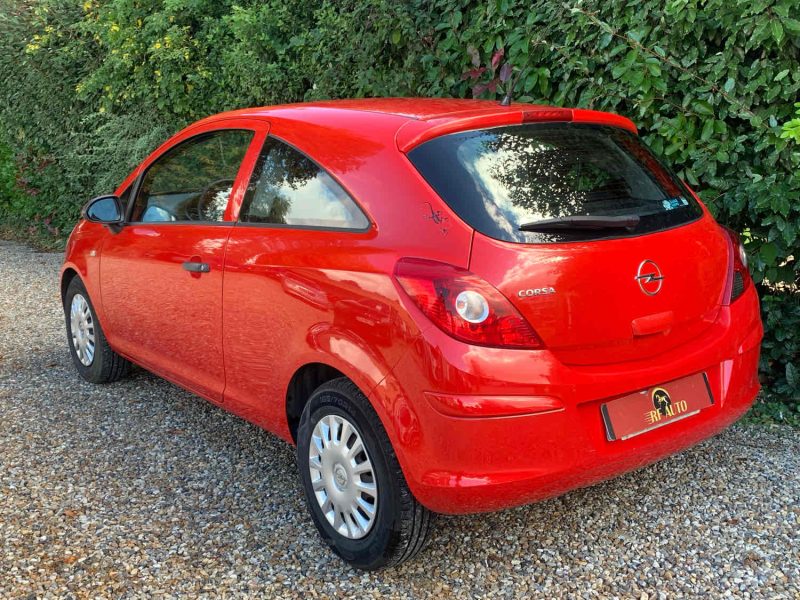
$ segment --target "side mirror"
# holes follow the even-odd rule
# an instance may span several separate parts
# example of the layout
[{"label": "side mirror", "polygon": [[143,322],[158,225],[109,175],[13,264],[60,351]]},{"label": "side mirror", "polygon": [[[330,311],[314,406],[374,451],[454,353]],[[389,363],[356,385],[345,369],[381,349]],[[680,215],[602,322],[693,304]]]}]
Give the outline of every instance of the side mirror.
[{"label": "side mirror", "polygon": [[103,195],[95,198],[89,201],[85,206],[82,212],[82,217],[89,221],[108,225],[111,230],[117,232],[123,221],[123,214],[120,199],[114,195]]}]

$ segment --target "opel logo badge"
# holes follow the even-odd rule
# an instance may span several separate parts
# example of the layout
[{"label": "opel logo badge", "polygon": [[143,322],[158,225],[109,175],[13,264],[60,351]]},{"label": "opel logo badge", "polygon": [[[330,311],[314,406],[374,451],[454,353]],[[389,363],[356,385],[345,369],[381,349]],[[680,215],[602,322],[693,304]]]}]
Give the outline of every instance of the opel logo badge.
[{"label": "opel logo badge", "polygon": [[640,264],[635,278],[642,292],[650,296],[654,296],[661,290],[664,277],[660,269],[656,263],[651,260],[647,259]]}]

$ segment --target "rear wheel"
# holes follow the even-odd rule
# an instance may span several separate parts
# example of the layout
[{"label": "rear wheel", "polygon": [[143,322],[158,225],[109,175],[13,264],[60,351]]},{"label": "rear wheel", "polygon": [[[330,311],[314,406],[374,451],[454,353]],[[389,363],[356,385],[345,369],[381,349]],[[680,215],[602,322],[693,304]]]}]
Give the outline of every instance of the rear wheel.
[{"label": "rear wheel", "polygon": [[111,349],[96,317],[95,311],[84,285],[78,277],[74,277],[69,283],[64,299],[64,307],[68,342],[73,362],[80,375],[85,379],[93,383],[108,383],[124,377],[130,370],[131,364]]},{"label": "rear wheel", "polygon": [[324,384],[314,392],[304,409],[298,429],[297,460],[301,479],[312,518],[324,541],[342,558],[354,567],[369,570],[400,564],[417,554],[422,547],[430,527],[431,513],[416,501],[408,487],[391,444],[379,419],[366,398],[352,382],[344,377]]}]

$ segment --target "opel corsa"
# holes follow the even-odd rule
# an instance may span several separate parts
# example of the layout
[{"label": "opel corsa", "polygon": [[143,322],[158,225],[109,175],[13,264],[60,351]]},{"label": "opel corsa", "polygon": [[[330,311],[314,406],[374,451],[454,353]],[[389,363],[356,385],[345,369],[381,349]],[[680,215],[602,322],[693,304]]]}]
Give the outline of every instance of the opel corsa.
[{"label": "opel corsa", "polygon": [[614,114],[578,109],[449,99],[371,99],[257,108],[220,114],[191,125],[158,148],[112,194],[89,201],[68,242],[60,282],[70,350],[79,374],[92,383],[107,383],[125,376],[133,362],[297,445],[297,463],[310,514],[324,541],[348,563],[367,570],[402,562],[421,550],[433,513],[477,513],[529,503],[638,468],[708,438],[741,417],[756,397],[761,326],[758,300],[737,235],[717,224],[697,196],[642,144],[632,121]]}]

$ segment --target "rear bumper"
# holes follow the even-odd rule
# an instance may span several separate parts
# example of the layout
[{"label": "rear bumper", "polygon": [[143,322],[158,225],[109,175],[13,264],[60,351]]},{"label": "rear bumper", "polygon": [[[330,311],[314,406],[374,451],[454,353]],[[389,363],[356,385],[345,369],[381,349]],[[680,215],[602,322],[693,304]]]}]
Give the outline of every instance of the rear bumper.
[{"label": "rear bumper", "polygon": [[[390,435],[411,489],[419,501],[432,510],[443,513],[469,513],[489,511],[525,504],[607,479],[651,463],[712,436],[743,416],[760,390],[757,376],[762,329],[756,295],[752,289],[722,313],[712,328],[692,344],[643,362],[597,367],[566,367],[546,351],[513,351],[465,346],[436,331],[427,331],[424,340],[397,365],[392,373],[371,394],[373,402],[382,404],[390,421]],[[607,441],[599,405],[612,399],[697,372],[706,372],[715,404],[690,417],[625,440]]]}]

